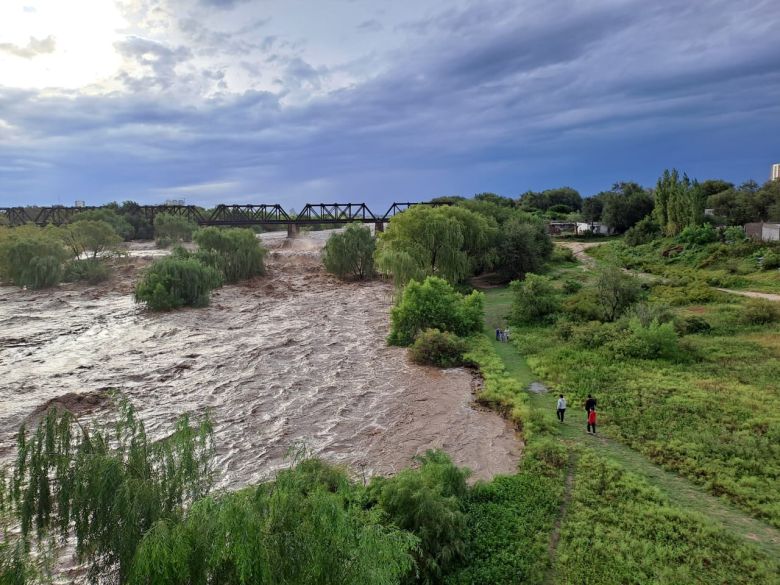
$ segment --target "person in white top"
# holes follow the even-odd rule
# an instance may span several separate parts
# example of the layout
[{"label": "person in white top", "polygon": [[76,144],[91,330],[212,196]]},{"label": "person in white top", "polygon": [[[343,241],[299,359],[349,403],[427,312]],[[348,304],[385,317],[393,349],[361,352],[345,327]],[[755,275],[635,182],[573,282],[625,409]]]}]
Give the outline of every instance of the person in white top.
[{"label": "person in white top", "polygon": [[566,400],[561,393],[557,402],[557,417],[561,423],[563,423],[565,414],[566,406]]}]

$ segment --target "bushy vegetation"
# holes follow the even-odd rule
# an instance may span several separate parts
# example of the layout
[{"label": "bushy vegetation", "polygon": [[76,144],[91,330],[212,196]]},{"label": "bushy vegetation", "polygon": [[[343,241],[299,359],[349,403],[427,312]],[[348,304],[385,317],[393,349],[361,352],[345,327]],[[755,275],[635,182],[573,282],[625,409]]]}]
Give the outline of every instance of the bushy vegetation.
[{"label": "bushy vegetation", "polygon": [[59,283],[63,274],[63,265],[69,256],[56,229],[44,229],[33,226],[26,226],[19,228],[2,228],[4,232],[0,236],[0,276],[18,286],[33,289],[40,289],[50,287]]},{"label": "bushy vegetation", "polygon": [[484,255],[488,250],[497,228],[483,215],[458,207],[438,207],[416,206],[392,218],[385,232],[379,235],[376,254],[377,267],[387,274],[391,274],[398,286],[413,280],[421,281],[428,276],[436,276],[453,283],[459,282],[472,274],[477,266],[484,262]]},{"label": "bushy vegetation", "polygon": [[524,281],[514,281],[509,284],[513,294],[512,308],[509,317],[510,322],[517,324],[542,321],[559,310],[560,302],[556,291],[547,277],[535,274],[528,274]]},{"label": "bushy vegetation", "polygon": [[667,235],[678,235],[684,228],[700,226],[703,222],[706,199],[706,193],[695,180],[690,180],[684,173],[681,178],[679,172],[675,169],[671,171],[666,170],[658,181],[655,192],[655,219]]},{"label": "bushy vegetation", "polygon": [[340,474],[316,461],[308,460],[293,468],[279,473],[274,481],[220,496],[210,496],[196,502],[179,523],[157,522],[145,536],[139,548],[130,578],[129,584],[187,585],[193,583],[220,583],[225,585],[294,583],[304,585],[382,585],[399,582],[412,568],[411,551],[415,550],[416,538],[393,525],[383,525],[377,510],[365,510],[355,504],[358,489],[341,473],[336,484],[324,481],[323,470],[333,479]]},{"label": "bushy vegetation", "polygon": [[619,182],[614,184],[610,191],[601,192],[584,200],[582,208],[582,218],[589,222],[600,222],[607,226],[615,233],[622,233],[629,230],[649,216],[653,209],[654,203],[650,192],[634,182]]},{"label": "bushy vegetation", "polygon": [[186,306],[203,307],[208,305],[211,291],[222,285],[223,277],[219,272],[210,266],[206,266],[195,258],[168,257],[154,262],[151,266],[146,269],[136,287],[135,294],[135,302],[144,302],[149,309],[156,311],[172,310]]},{"label": "bushy vegetation", "polygon": [[177,422],[174,432],[162,440],[151,441],[131,405],[121,399],[119,417],[113,426],[89,428],[69,414],[50,410],[34,432],[29,433],[23,426],[18,435],[17,455],[8,501],[20,524],[23,540],[29,543],[33,535],[39,540],[49,533],[57,533],[64,537],[75,533],[77,558],[89,565],[89,576],[92,581],[123,583],[127,582],[138,546],[146,533],[158,522],[176,521],[186,505],[205,495],[210,488],[213,447],[210,423],[207,419],[193,426],[186,415]]},{"label": "bushy vegetation", "polygon": [[374,254],[376,247],[376,240],[367,227],[363,227],[352,223],[343,233],[335,233],[330,236],[323,250],[323,262],[327,271],[343,279],[363,279],[372,277],[374,273]]},{"label": "bushy vegetation", "polygon": [[644,584],[675,585],[686,583],[736,584],[777,583],[776,567],[755,549],[702,517],[674,506],[660,493],[635,476],[591,453],[585,452],[579,459],[577,476],[566,520],[562,527],[555,570],[557,584],[576,585],[587,583],[606,585]]},{"label": "bushy vegetation", "polygon": [[415,363],[422,365],[431,365],[446,368],[459,366],[463,364],[463,355],[467,347],[466,341],[452,333],[439,331],[438,329],[426,329],[417,335],[414,342],[409,349],[410,359]]},{"label": "bushy vegetation", "polygon": [[248,229],[224,229],[209,227],[198,231],[195,235],[195,240],[199,247],[195,257],[202,263],[219,271],[227,283],[233,283],[264,274],[265,270],[264,260],[266,251],[262,246],[253,231]]},{"label": "bushy vegetation", "polygon": [[156,242],[159,247],[166,247],[178,243],[192,241],[193,235],[197,229],[197,224],[182,216],[166,213],[159,213],[154,218],[154,235]]},{"label": "bushy vegetation", "polygon": [[79,259],[89,256],[94,260],[114,249],[122,241],[122,237],[118,234],[110,223],[100,220],[90,220],[80,219],[74,223],[61,227],[60,236],[75,258]]},{"label": "bushy vegetation", "polygon": [[428,277],[422,282],[412,281],[407,284],[391,312],[391,328],[388,341],[391,345],[409,346],[419,333],[427,329],[435,328],[445,332],[450,332],[460,336],[467,336],[482,329],[483,315],[483,294],[475,291],[465,296],[459,293],[446,281],[437,277]]},{"label": "bushy vegetation", "polygon": [[74,260],[66,264],[62,280],[66,282],[85,282],[89,284],[97,284],[105,281],[110,278],[111,272],[108,266],[103,262],[94,258]]},{"label": "bushy vegetation", "polygon": [[[623,306],[612,323],[597,303],[595,313],[584,317],[585,298],[595,299],[602,276],[597,272],[586,279],[578,293],[564,293],[563,285],[573,271],[560,267],[552,274],[553,284],[560,283],[563,300],[553,328],[544,323],[520,322],[513,329],[513,341],[538,377],[565,394],[573,405],[582,401],[589,392],[598,396],[602,430],[669,468],[705,486],[712,493],[722,495],[749,512],[780,526],[780,500],[772,486],[778,470],[777,436],[780,431],[780,370],[774,355],[778,336],[773,323],[765,324],[765,311],[777,309],[774,303],[759,303],[706,289],[706,300],[686,298],[690,285],[652,284],[646,301]],[[755,320],[747,315],[757,306]],[[679,297],[672,298],[672,291],[679,291]]]},{"label": "bushy vegetation", "polygon": [[135,232],[133,225],[124,217],[118,213],[117,209],[107,207],[98,209],[89,209],[81,211],[73,217],[71,224],[83,222],[101,222],[106,223],[111,226],[112,230],[119,236],[120,240],[128,240],[133,239]]}]

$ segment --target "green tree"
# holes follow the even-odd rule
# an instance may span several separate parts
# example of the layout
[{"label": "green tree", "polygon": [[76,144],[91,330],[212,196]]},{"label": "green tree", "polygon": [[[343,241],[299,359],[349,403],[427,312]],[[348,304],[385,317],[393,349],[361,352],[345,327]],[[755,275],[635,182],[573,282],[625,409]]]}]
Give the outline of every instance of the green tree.
[{"label": "green tree", "polygon": [[330,236],[323,250],[323,262],[327,271],[342,279],[347,278],[364,279],[374,275],[374,254],[376,247],[376,241],[369,229],[352,223],[343,233],[335,233]]},{"label": "green tree", "polygon": [[518,214],[507,221],[500,228],[498,251],[497,269],[502,276],[507,279],[522,277],[527,273],[539,271],[552,254],[553,244],[544,223],[533,217]]},{"label": "green tree", "polygon": [[428,276],[436,275],[456,284],[469,276],[480,260],[477,256],[489,248],[491,225],[485,217],[459,207],[437,207],[415,206],[392,218],[386,231],[379,235],[375,259],[379,269],[393,276],[397,285],[401,285],[412,279],[421,280]]},{"label": "green tree", "polygon": [[562,188],[550,189],[540,192],[535,192],[529,191],[520,196],[517,204],[522,208],[529,210],[535,210],[546,211],[555,206],[560,205],[565,206],[569,212],[578,211],[582,209],[582,197],[575,189],[568,187],[560,187]]},{"label": "green tree", "polygon": [[57,532],[64,538],[74,532],[76,539],[76,554],[80,561],[88,563],[90,581],[126,583],[137,547],[146,532],[159,520],[172,521],[180,517],[185,507],[209,492],[214,449],[211,426],[207,418],[193,427],[187,416],[180,418],[171,434],[157,441],[148,438],[143,425],[128,402],[119,400],[120,414],[115,424],[104,428],[90,428],[69,414],[50,410],[32,434],[22,427],[17,440],[17,456],[12,483],[11,500],[25,540],[35,533],[39,538],[50,532]]},{"label": "green tree", "polygon": [[33,226],[19,228],[12,228],[0,244],[0,273],[17,286],[38,289],[50,287],[59,283],[63,274],[63,263],[68,259],[69,255],[61,242],[57,228],[49,228],[43,229]]},{"label": "green tree", "polygon": [[165,213],[159,213],[154,218],[154,229],[155,239],[159,246],[167,246],[173,243],[188,242],[192,240],[193,234],[197,229],[197,224],[182,216]]},{"label": "green tree", "polygon": [[528,273],[523,281],[516,280],[510,283],[510,289],[512,293],[512,303],[509,318],[510,322],[517,324],[529,323],[542,321],[548,316],[553,314],[560,309],[560,301],[549,277]]},{"label": "green tree", "polygon": [[678,172],[675,168],[672,172],[667,169],[658,181],[655,193],[655,210],[656,220],[668,235],[676,235],[686,227],[700,225],[703,221],[706,196],[696,181],[692,181],[684,174],[681,179]]},{"label": "green tree", "polygon": [[279,474],[274,482],[198,501],[180,522],[160,521],[145,536],[137,553],[129,583],[133,585],[183,585],[213,583],[228,585],[264,584],[319,585],[389,585],[397,582],[411,567],[410,552],[416,544],[415,538],[393,526],[380,525],[378,514],[353,504],[353,489],[343,476],[335,485],[321,480],[337,475],[323,464],[309,460]]},{"label": "green tree", "polygon": [[222,284],[222,275],[215,269],[202,263],[194,258],[169,257],[154,262],[144,273],[135,290],[135,300],[146,304],[150,310],[162,311],[180,308],[184,306],[203,307],[208,305],[211,291]]},{"label": "green tree", "polygon": [[115,209],[105,208],[89,209],[79,212],[70,222],[75,223],[84,221],[103,222],[109,224],[122,240],[128,240],[132,239],[134,232],[133,226],[123,217],[119,215]]},{"label": "green tree", "polygon": [[392,524],[412,533],[420,539],[420,546],[415,555],[419,578],[409,575],[407,582],[431,585],[443,582],[443,578],[464,559],[467,535],[466,520],[462,502],[468,491],[466,482],[468,471],[456,467],[444,452],[433,450],[415,458],[420,468],[403,470],[393,478],[375,480],[370,490],[375,493],[379,506],[388,516]]},{"label": "green tree", "polygon": [[598,273],[596,288],[597,300],[603,316],[606,321],[614,321],[632,304],[638,300],[642,291],[636,278],[629,275],[617,267],[611,266],[603,269]]},{"label": "green tree", "polygon": [[79,258],[87,255],[96,258],[106,252],[113,249],[122,241],[122,237],[115,231],[111,224],[104,221],[79,219],[79,220],[62,228],[62,235],[63,241],[72,252],[74,257]]},{"label": "green tree", "polygon": [[484,309],[484,294],[476,291],[464,296],[454,290],[448,282],[438,277],[428,277],[421,283],[413,280],[408,283],[391,312],[391,329],[388,341],[391,345],[409,346],[421,331],[434,328],[464,336],[480,331],[483,325]]},{"label": "green tree", "polygon": [[256,276],[263,275],[265,271],[264,259],[266,252],[253,231],[249,229],[237,229],[209,227],[198,231],[195,235],[195,240],[199,247],[198,251],[195,256],[200,262],[217,270],[223,275],[225,282],[233,283]]}]

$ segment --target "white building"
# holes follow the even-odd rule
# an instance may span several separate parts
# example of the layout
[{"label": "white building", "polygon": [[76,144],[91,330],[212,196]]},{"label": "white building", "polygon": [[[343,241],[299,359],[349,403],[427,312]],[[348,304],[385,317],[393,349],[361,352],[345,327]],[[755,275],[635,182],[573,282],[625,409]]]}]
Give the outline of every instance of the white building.
[{"label": "white building", "polygon": [[612,235],[612,230],[607,226],[599,222],[577,222],[576,231],[579,236],[586,233],[590,233],[598,235]]},{"label": "white building", "polygon": [[773,164],[772,167],[771,176],[771,180],[780,180],[780,163],[776,164]]},{"label": "white building", "polygon": [[763,223],[762,228],[762,232],[761,237],[762,241],[780,241],[780,223]]},{"label": "white building", "polygon": [[75,203],[75,207],[80,208],[85,207],[85,201],[81,200],[76,200]]},{"label": "white building", "polygon": [[185,204],[185,199],[168,199],[164,202],[166,206],[184,206]]}]

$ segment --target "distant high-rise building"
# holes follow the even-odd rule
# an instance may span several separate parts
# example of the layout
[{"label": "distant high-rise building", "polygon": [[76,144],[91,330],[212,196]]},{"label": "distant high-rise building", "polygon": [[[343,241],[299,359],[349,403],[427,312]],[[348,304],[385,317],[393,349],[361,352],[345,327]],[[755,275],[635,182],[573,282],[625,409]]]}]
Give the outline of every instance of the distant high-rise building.
[{"label": "distant high-rise building", "polygon": [[164,202],[166,206],[181,206],[185,205],[185,199],[168,199]]},{"label": "distant high-rise building", "polygon": [[81,207],[85,207],[85,201],[81,200],[76,200],[75,203],[75,207],[79,208]]},{"label": "distant high-rise building", "polygon": [[771,180],[780,180],[780,163],[772,165]]}]

